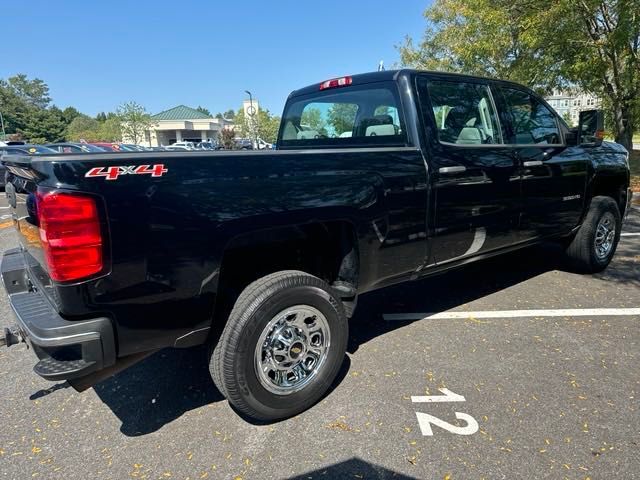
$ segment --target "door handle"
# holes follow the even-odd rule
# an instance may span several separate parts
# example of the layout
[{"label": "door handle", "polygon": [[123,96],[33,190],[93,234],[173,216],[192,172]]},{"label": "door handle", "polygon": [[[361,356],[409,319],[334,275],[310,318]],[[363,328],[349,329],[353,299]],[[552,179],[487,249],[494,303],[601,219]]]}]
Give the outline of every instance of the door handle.
[{"label": "door handle", "polygon": [[542,166],[543,164],[543,162],[539,160],[534,160],[536,161],[524,161],[522,166],[527,167]]},{"label": "door handle", "polygon": [[465,172],[467,167],[463,166],[451,166],[449,167],[443,167],[439,168],[438,172],[441,174],[448,174]]}]

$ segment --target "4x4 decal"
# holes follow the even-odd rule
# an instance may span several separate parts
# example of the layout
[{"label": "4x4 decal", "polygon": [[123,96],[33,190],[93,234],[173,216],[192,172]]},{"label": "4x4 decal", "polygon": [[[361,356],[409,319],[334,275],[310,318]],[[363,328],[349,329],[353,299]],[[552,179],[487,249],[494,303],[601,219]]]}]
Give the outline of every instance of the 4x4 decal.
[{"label": "4x4 decal", "polygon": [[96,167],[89,170],[85,175],[86,178],[104,177],[107,180],[117,180],[120,175],[140,175],[149,174],[153,177],[160,177],[169,170],[162,164],[156,164],[154,165],[143,165]]}]

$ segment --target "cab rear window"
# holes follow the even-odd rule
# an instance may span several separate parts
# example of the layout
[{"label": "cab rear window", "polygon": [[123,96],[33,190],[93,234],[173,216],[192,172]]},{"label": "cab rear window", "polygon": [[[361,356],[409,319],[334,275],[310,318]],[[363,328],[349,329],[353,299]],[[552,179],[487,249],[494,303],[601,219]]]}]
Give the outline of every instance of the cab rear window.
[{"label": "cab rear window", "polygon": [[402,146],[406,144],[406,134],[404,120],[394,82],[381,82],[368,85],[331,89],[293,99],[287,104],[281,125],[280,140],[280,147],[328,147]]}]

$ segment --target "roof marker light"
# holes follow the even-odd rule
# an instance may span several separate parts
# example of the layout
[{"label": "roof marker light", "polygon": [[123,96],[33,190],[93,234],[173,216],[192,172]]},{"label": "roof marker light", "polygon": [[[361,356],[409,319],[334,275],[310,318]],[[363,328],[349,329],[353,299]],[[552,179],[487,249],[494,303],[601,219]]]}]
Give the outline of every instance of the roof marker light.
[{"label": "roof marker light", "polygon": [[352,84],[352,76],[346,76],[344,77],[336,78],[325,81],[320,84],[320,90],[323,90],[332,88],[343,87],[348,86]]}]

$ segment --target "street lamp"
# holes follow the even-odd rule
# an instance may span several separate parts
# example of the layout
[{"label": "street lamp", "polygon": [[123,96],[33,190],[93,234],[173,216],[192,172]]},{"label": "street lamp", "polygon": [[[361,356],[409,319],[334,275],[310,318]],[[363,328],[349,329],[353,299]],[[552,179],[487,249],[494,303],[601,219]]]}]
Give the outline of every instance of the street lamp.
[{"label": "street lamp", "polygon": [[0,123],[2,130],[2,135],[3,140],[6,139],[6,135],[4,123],[2,113],[0,110]]},{"label": "street lamp", "polygon": [[246,89],[245,92],[249,95],[250,103],[250,107],[249,112],[251,123],[251,128],[253,133],[254,139],[254,148],[258,148],[258,141],[257,122],[257,118],[255,117],[256,111],[253,105],[252,93]]}]

